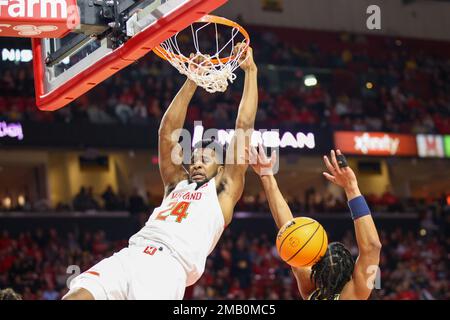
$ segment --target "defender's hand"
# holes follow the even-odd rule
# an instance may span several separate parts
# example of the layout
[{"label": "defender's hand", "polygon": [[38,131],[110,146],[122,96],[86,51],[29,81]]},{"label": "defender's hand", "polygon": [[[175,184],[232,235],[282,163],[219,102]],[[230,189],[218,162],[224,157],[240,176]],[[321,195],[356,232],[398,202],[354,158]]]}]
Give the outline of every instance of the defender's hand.
[{"label": "defender's hand", "polygon": [[265,154],[263,146],[260,143],[259,147],[259,151],[253,146],[250,147],[250,150],[246,149],[248,152],[249,158],[249,162],[254,171],[261,177],[264,176],[273,175],[273,169],[276,163],[277,159],[275,149],[272,153],[271,157],[269,159]]},{"label": "defender's hand", "polygon": [[339,167],[336,157],[336,155],[342,155],[340,150],[335,151],[333,149],[331,152],[331,163],[327,156],[324,156],[324,161],[326,166],[330,173],[324,172],[323,171],[323,175],[331,182],[342,187],[345,191],[348,197],[351,198],[356,194],[360,193],[359,190],[357,181],[356,176],[353,170],[349,167],[345,167],[343,168]]}]

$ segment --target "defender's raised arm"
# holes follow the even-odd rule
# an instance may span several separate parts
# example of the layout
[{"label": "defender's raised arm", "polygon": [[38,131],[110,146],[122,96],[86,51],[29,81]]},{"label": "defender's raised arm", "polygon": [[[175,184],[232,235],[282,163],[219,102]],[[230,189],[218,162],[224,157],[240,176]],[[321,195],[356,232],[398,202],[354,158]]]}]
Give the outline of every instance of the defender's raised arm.
[{"label": "defender's raised arm", "polygon": [[[268,201],[271,213],[278,229],[279,229],[289,221],[293,219],[292,213],[278,186],[273,170],[277,160],[275,151],[272,152],[271,158],[268,158],[265,153],[261,144],[258,151],[254,146],[249,149],[249,159],[253,169],[259,176]],[[310,294],[315,290],[315,286],[310,277],[311,273],[311,267],[292,267],[292,270],[295,276],[300,293],[304,299],[307,299]]]},{"label": "defender's raised arm", "polygon": [[253,169],[259,176],[268,201],[271,212],[278,229],[279,229],[289,221],[293,219],[293,215],[278,186],[276,179],[274,176],[273,169],[277,160],[275,151],[272,152],[271,158],[267,157],[261,144],[258,151],[255,147],[251,146],[249,150],[249,156],[251,165]]},{"label": "defender's raised arm", "polygon": [[[378,269],[381,247],[380,239],[369,209],[366,202],[359,189],[356,177],[352,169],[346,165],[345,159],[340,150],[335,151],[331,151],[331,161],[324,155],[324,161],[330,173],[322,173],[329,181],[342,187],[345,191],[353,219],[359,253],[354,269],[352,279],[344,288],[341,294],[341,299],[367,299],[372,291],[376,273]],[[341,162],[341,165],[337,162]]]}]

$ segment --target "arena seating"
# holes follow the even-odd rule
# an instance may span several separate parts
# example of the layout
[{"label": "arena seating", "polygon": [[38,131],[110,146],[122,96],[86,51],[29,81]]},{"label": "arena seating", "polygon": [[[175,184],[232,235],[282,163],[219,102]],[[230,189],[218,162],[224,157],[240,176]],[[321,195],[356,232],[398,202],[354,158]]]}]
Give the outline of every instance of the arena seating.
[{"label": "arena seating", "polygon": [[[415,133],[450,133],[450,89],[448,51],[440,49],[439,42],[388,37],[379,37],[318,31],[314,32],[288,29],[248,27],[252,31],[256,60],[262,71],[270,64],[269,72],[260,72],[260,108],[257,121],[259,126],[272,127],[295,126],[325,126],[334,129]],[[175,70],[154,56],[148,56],[104,83],[72,104],[72,106],[53,113],[38,112],[34,104],[32,64],[2,63],[0,81],[0,118],[15,121],[26,120],[44,122],[91,122],[100,124],[115,123],[134,125],[157,122],[175,94],[183,77],[177,75]],[[195,97],[189,112],[188,121],[202,119],[205,126],[212,127],[232,126],[240,96],[240,85],[242,74],[237,85],[232,85],[227,93],[210,95],[203,91]],[[315,73],[320,83],[313,87],[305,87],[302,81],[304,74]],[[288,78],[290,84],[283,82],[283,78]]]}]

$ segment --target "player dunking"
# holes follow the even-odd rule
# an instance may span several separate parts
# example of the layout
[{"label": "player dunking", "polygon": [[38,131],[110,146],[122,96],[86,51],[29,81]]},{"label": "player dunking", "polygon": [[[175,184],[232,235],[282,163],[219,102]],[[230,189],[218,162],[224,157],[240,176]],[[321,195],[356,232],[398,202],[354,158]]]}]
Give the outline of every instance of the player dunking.
[{"label": "player dunking", "polygon": [[[214,248],[226,226],[231,222],[235,205],[242,195],[247,165],[238,161],[237,142],[244,141],[248,146],[257,110],[258,97],[257,82],[257,68],[254,62],[252,49],[248,48],[241,66],[245,73],[245,84],[236,122],[236,131],[225,153],[222,145],[213,141],[201,141],[194,148],[191,163],[187,172],[181,164],[175,164],[171,155],[181,149],[178,143],[179,135],[174,135],[184,124],[189,103],[196,90],[197,86],[193,81],[187,80],[174,99],[163,117],[159,131],[159,161],[160,171],[165,190],[164,198],[160,207],[155,209],[144,227],[129,239],[129,246],[99,263],[73,280],[69,292],[63,299],[83,300],[102,299],[183,299],[186,286],[194,284],[201,276],[204,270],[207,257]],[[226,161],[221,157],[226,153]]]},{"label": "player dunking", "polygon": [[[336,242],[330,243],[325,255],[315,264],[311,267],[292,267],[302,299],[315,300],[361,300],[368,299],[373,287],[374,275],[378,268],[380,255],[381,245],[377,231],[368,207],[359,189],[356,177],[353,171],[347,164],[341,152],[331,151],[331,161],[324,155],[324,161],[330,173],[324,172],[324,176],[331,182],[343,188],[346,194],[354,223],[356,238],[359,250],[359,255],[355,263],[349,250],[345,248],[343,244]],[[278,228],[281,228],[284,224],[293,219],[291,211],[280,191],[272,171],[276,161],[276,156],[274,152],[269,160],[266,156],[261,145],[258,152],[254,147],[250,147],[250,157],[253,169],[260,177],[274,219]]]}]

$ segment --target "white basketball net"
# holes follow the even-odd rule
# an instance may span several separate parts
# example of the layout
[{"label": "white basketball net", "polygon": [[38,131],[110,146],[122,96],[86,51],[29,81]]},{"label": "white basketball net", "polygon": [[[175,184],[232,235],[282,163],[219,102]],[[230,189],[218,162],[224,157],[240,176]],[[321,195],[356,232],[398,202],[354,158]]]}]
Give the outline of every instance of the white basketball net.
[{"label": "white basketball net", "polygon": [[[239,33],[239,29],[235,28],[231,28],[231,39],[223,46],[219,48],[219,35],[216,22],[215,24],[216,42],[216,53],[212,56],[202,53],[200,50],[198,35],[200,31],[212,23],[210,22],[205,24],[196,30],[191,26],[193,43],[195,50],[193,57],[185,56],[180,50],[178,43],[178,37],[179,33],[161,43],[160,46],[166,50],[166,52],[159,51],[180,73],[186,76],[200,86],[210,93],[226,91],[228,84],[233,82],[236,78],[234,71],[238,68],[243,61],[239,61],[247,46],[241,46],[233,53],[236,47],[235,38]],[[221,56],[227,55],[231,57],[228,61],[224,63],[220,61]],[[200,64],[195,61],[202,61]],[[213,64],[212,60],[215,60]]]}]

